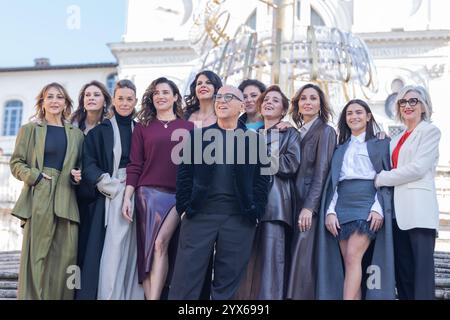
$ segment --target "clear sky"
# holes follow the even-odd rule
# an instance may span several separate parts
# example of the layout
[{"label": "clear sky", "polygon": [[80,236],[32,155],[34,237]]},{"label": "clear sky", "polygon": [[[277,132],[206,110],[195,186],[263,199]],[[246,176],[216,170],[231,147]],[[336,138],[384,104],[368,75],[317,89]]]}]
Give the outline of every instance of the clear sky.
[{"label": "clear sky", "polygon": [[107,43],[120,42],[125,31],[126,15],[126,0],[0,0],[0,67],[12,67],[33,66],[35,58],[42,57],[50,58],[51,65],[105,62],[114,62],[115,58],[107,47]]}]

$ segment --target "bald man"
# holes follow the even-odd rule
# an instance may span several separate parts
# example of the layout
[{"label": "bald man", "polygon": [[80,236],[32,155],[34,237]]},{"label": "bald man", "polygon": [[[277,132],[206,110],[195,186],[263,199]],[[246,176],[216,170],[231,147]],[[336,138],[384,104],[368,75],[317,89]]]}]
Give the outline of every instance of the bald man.
[{"label": "bald man", "polygon": [[[213,266],[214,275],[211,287],[211,300],[224,300],[233,299],[249,259],[257,222],[265,210],[269,185],[269,176],[261,174],[262,163],[259,157],[251,158],[256,155],[265,153],[266,151],[259,153],[259,148],[265,148],[266,144],[258,138],[258,134],[252,131],[246,131],[245,125],[238,123],[238,117],[244,109],[243,94],[238,88],[226,85],[219,89],[214,104],[217,117],[217,123],[209,127],[199,129],[201,134],[191,131],[190,140],[186,146],[189,150],[190,158],[184,159],[178,170],[177,178],[176,207],[182,218],[179,241],[173,276],[169,293],[169,299],[182,300],[199,300],[211,255],[215,253]],[[201,161],[197,161],[199,157],[193,154],[201,151]],[[205,138],[197,140],[200,136]]]}]

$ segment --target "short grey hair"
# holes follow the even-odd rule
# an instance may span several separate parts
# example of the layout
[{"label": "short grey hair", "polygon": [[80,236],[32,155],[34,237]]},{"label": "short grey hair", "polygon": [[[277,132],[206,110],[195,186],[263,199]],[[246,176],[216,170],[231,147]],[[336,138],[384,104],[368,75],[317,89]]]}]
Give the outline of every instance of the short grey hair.
[{"label": "short grey hair", "polygon": [[400,108],[398,102],[399,100],[403,99],[406,94],[411,91],[416,92],[419,96],[425,112],[422,113],[422,120],[426,121],[430,121],[432,113],[433,113],[431,100],[428,92],[423,86],[417,86],[409,85],[402,88],[398,93],[395,101],[396,115],[396,119],[401,122],[404,122],[401,116]]}]

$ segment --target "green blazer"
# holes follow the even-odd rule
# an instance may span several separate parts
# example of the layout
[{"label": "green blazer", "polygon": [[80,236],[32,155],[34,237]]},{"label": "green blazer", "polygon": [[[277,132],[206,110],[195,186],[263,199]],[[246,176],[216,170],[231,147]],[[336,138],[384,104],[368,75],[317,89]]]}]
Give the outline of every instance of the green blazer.
[{"label": "green blazer", "polygon": [[[43,169],[45,141],[47,130],[47,124],[44,120],[42,123],[29,123],[21,127],[17,136],[14,152],[11,157],[10,164],[11,171],[14,177],[24,182],[21,193],[12,211],[12,214],[22,220],[29,219],[32,215],[32,201],[39,201],[39,199],[33,199],[33,188],[39,176]],[[55,193],[55,200],[54,209],[56,216],[70,220],[79,223],[79,215],[75,190],[70,172],[75,167],[81,167],[81,159],[82,145],[84,137],[83,133],[77,128],[70,124],[64,124],[67,140],[67,148],[62,170],[57,182]]]}]

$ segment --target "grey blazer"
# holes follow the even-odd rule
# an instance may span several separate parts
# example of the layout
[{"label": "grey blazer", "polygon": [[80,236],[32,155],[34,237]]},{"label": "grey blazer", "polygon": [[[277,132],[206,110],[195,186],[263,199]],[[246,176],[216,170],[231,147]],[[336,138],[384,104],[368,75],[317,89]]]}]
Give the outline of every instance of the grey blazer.
[{"label": "grey blazer", "polygon": [[[317,299],[328,299],[339,300],[343,298],[343,291],[344,271],[338,242],[325,227],[326,210],[330,203],[337,186],[344,156],[349,144],[349,140],[344,145],[339,145],[333,156],[330,173],[328,176],[322,199],[322,203],[318,223],[316,256],[318,269],[316,287]],[[363,271],[363,276],[367,272],[370,278],[362,285],[367,285],[366,299],[395,299],[395,283],[394,260],[392,226],[393,204],[393,191],[391,187],[383,187],[377,190],[378,199],[383,209],[384,217],[383,227],[378,232],[374,244],[372,258],[368,269]],[[383,170],[390,170],[389,139],[374,139],[367,141],[368,155],[377,174]]]}]

